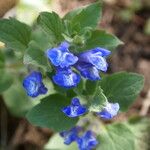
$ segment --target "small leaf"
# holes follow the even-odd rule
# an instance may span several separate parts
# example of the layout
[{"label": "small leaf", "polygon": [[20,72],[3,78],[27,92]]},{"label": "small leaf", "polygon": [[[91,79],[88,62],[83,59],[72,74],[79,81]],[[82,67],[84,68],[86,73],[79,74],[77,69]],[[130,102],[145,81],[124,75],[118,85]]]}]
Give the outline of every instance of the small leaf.
[{"label": "small leaf", "polygon": [[103,91],[99,86],[96,91],[94,96],[90,102],[89,100],[89,111],[98,112],[100,112],[102,109],[104,105],[107,101],[107,99],[105,95],[104,96]]},{"label": "small leaf", "polygon": [[41,50],[36,43],[37,42],[31,41],[31,43],[30,43],[28,48],[25,53],[24,58],[24,64],[28,65],[29,64],[35,65],[42,68],[42,69],[50,71],[51,70],[50,66],[48,66],[47,58],[46,57],[44,51]]},{"label": "small leaf", "polygon": [[97,47],[101,47],[106,48],[111,50],[112,49],[117,47],[118,45],[123,44],[118,38],[111,34],[104,32],[106,31],[100,30],[93,30],[91,33],[91,37],[85,42],[85,46],[83,48],[82,47],[80,51],[87,50]]},{"label": "small leaf", "polygon": [[55,42],[58,43],[62,41],[63,39],[62,33],[64,32],[64,26],[63,22],[59,16],[54,12],[51,13],[47,12],[42,12],[38,18],[37,21],[38,23],[49,36],[53,37],[53,41],[51,42]]},{"label": "small leaf", "polygon": [[74,126],[77,123],[78,119],[74,118],[70,118],[66,116],[65,115],[61,110],[64,107],[70,103],[70,99],[69,101],[64,97],[62,95],[54,94],[56,95],[51,95],[41,100],[41,103],[35,106],[32,110],[27,113],[27,119],[33,124],[38,126],[45,127],[52,129],[56,131],[60,131],[67,130]]},{"label": "small leaf", "polygon": [[3,70],[0,70],[0,93],[1,93],[8,89],[11,85],[13,81],[11,74],[8,73]]},{"label": "small leaf", "polygon": [[109,125],[107,125],[105,130],[104,128],[98,138],[100,142],[100,143],[96,150],[135,150],[135,137],[131,130],[129,129],[127,125],[119,123],[115,124]]},{"label": "small leaf", "polygon": [[24,51],[26,48],[30,40],[31,30],[31,28],[27,25],[16,20],[11,18],[12,19],[1,19],[0,22],[0,40],[5,43],[7,47],[15,50]]},{"label": "small leaf", "polygon": [[121,73],[116,73],[112,75],[105,77],[101,80],[100,85],[104,92],[104,93],[107,97],[109,102],[118,102],[122,111],[126,111],[130,105],[131,105],[138,95],[142,89],[143,88],[144,80],[143,76],[139,75],[140,74],[133,73],[119,72]]},{"label": "small leaf", "polygon": [[80,8],[72,11],[67,14],[66,15],[64,18],[64,19],[68,19],[71,20],[71,24],[74,25],[77,23],[79,23],[81,28],[89,27],[93,27],[94,28],[98,25],[99,21],[101,18],[102,11],[101,4],[98,2],[94,3],[93,3],[87,6],[83,7]]}]

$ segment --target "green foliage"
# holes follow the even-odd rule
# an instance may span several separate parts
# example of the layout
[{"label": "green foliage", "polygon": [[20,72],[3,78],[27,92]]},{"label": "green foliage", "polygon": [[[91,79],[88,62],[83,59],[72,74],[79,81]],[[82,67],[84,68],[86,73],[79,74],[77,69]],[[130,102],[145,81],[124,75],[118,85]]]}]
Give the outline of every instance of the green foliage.
[{"label": "green foliage", "polygon": [[150,141],[149,143],[150,139],[150,119],[148,118],[134,118],[130,119],[127,125],[129,126],[136,138],[135,139],[135,150],[149,150],[150,148]]},{"label": "green foliage", "polygon": [[98,82],[89,80],[87,80],[85,84],[85,94],[88,95],[94,95],[94,94],[96,91],[98,84]]},{"label": "green foliage", "polygon": [[134,135],[128,126],[124,124],[120,123],[116,124],[114,124],[106,126],[106,128],[102,130],[102,131],[98,138],[100,142],[99,147],[98,145],[97,150],[111,150],[109,149],[114,150],[135,150],[135,142],[134,144],[135,137]]},{"label": "green foliage", "polygon": [[0,69],[3,69],[5,65],[5,59],[4,55],[1,50],[0,48]]},{"label": "green foliage", "polygon": [[92,99],[93,100],[89,101],[89,111],[98,112],[100,112],[104,105],[107,101],[107,99],[103,92],[103,91],[99,86],[96,90],[95,94]]},{"label": "green foliage", "polygon": [[38,67],[40,67],[46,71],[48,70],[49,72],[51,69],[50,65],[49,67],[48,64],[44,51],[41,50],[36,43],[37,42],[31,41],[28,48],[25,53],[24,58],[24,64],[28,65],[30,64],[34,65]]},{"label": "green foliage", "polygon": [[142,89],[143,88],[144,80],[143,76],[139,75],[135,73],[131,73],[121,72],[120,73],[116,73],[112,75],[108,76],[105,77],[101,80],[100,85],[104,92],[104,93],[107,97],[108,101],[113,102],[118,102],[120,105],[122,111],[126,111],[130,105],[131,105],[138,95]]},{"label": "green foliage", "polygon": [[85,45],[82,49],[81,47],[81,50],[87,50],[97,47],[101,47],[111,49],[115,48],[119,45],[123,43],[115,36],[111,34],[107,33],[103,30],[94,30],[92,31],[91,32],[91,37],[85,41]]},{"label": "green foliage", "polygon": [[[125,111],[131,105],[138,95],[143,87],[144,80],[143,76],[133,73],[129,73],[123,72],[114,74],[109,76],[103,77],[101,81],[96,81],[82,80],[78,86],[73,89],[65,89],[57,86],[50,81],[50,79],[54,74],[55,70],[50,65],[45,55],[45,50],[58,46],[62,41],[67,40],[70,44],[70,52],[78,53],[97,47],[103,47],[111,50],[117,47],[118,45],[123,44],[117,37],[102,30],[98,30],[97,28],[101,18],[102,10],[100,1],[84,7],[71,11],[61,19],[56,13],[42,12],[37,19],[37,24],[31,27],[14,19],[0,19],[0,40],[6,44],[6,50],[5,52],[6,58],[0,50],[0,93],[2,93],[6,104],[10,112],[14,115],[21,117],[27,113],[26,118],[33,124],[37,126],[50,128],[55,131],[60,131],[67,130],[75,126],[78,121],[78,118],[68,118],[60,109],[70,104],[71,97],[80,97],[81,102],[85,102],[87,104],[89,111],[96,112],[100,112],[107,100],[110,102],[114,102],[120,103],[121,111]],[[147,131],[150,129],[146,122],[140,122],[141,124],[136,125],[132,122],[127,123],[116,123],[102,128],[101,133],[97,132],[100,143],[97,148],[97,150],[121,150],[138,150],[138,147],[142,148],[143,142],[139,141],[140,137],[144,138],[148,136]],[[20,84],[15,80],[13,86],[13,75],[7,72],[5,67],[12,62],[20,65],[19,67],[9,66],[16,74],[19,79],[21,74],[26,72],[22,65],[22,54],[24,55],[23,60],[24,64],[40,70],[44,73],[45,77],[46,75],[50,78],[44,78],[43,82],[49,90],[46,95],[42,95],[34,99],[38,103],[35,107],[34,101],[30,101],[30,99],[26,94],[21,84]],[[47,149],[68,150],[77,149],[77,144],[72,144],[67,147],[63,144],[63,139],[56,134],[45,148]],[[144,150],[148,147],[147,145],[144,145]],[[144,130],[143,134],[140,133]],[[72,70],[76,72],[78,70]],[[90,119],[88,123],[90,124]],[[9,56],[7,53],[8,50]]]},{"label": "green foliage", "polygon": [[[96,149],[97,150],[111,150],[109,149],[116,150],[142,150],[149,150],[150,129],[150,121],[148,118],[144,119],[138,118],[133,121],[135,119],[130,120],[129,122],[115,123],[107,125],[102,127],[101,123],[100,126],[100,130],[96,130],[96,134],[99,136],[97,138],[99,142],[99,144]],[[77,149],[77,144],[75,143],[70,144],[72,145],[67,146],[63,144],[63,138],[60,137],[59,134],[55,134],[48,142],[45,146],[45,150],[73,150]]]},{"label": "green foliage", "polygon": [[11,114],[12,114],[18,117],[22,117],[26,115],[25,114],[28,110],[32,108],[34,104],[29,98],[26,94],[26,93],[21,84],[20,81],[15,81],[15,85],[14,83],[8,90],[3,93],[4,101],[7,107]]},{"label": "green foliage", "polygon": [[46,34],[41,28],[36,26],[34,30],[32,31],[31,40],[32,41],[36,42],[36,45],[43,51],[47,50],[47,49],[51,48],[53,43],[51,43],[52,40],[51,39],[52,37],[51,36]]},{"label": "green foliage", "polygon": [[71,25],[73,26],[77,24],[78,22],[79,24],[81,29],[86,28],[84,27],[89,27],[96,28],[98,24],[100,19],[101,19],[102,10],[101,5],[98,1],[97,3],[93,3],[85,7],[80,8],[72,11],[65,15],[64,19],[70,20],[71,21]]},{"label": "green foliage", "polygon": [[13,50],[24,51],[27,47],[28,44],[30,40],[31,32],[31,28],[25,24],[20,22],[16,20],[11,18],[12,19],[1,19],[0,22],[0,40],[5,43],[7,47],[13,49]]},{"label": "green foliage", "polygon": [[42,12],[39,16],[37,20],[38,25],[40,25],[43,29],[45,32],[46,33],[50,36],[51,36],[53,41],[51,42],[57,43],[61,42],[63,39],[62,33],[64,32],[64,26],[63,22],[59,16],[54,12],[51,13],[47,12]]},{"label": "green foliage", "polygon": [[13,78],[12,78],[11,74],[5,71],[0,69],[0,94],[9,88],[13,82]]},{"label": "green foliage", "polygon": [[136,119],[136,121],[132,121],[120,123],[116,123],[109,125],[106,126],[106,128],[103,128],[98,138],[100,142],[100,143],[96,150],[111,150],[109,149],[116,150],[138,150],[149,150],[150,146],[149,144],[150,134],[150,119],[146,118],[144,119],[138,118],[140,119]]},{"label": "green foliage", "polygon": [[70,103],[71,102],[61,95],[55,94],[53,95],[51,95],[41,100],[41,103],[35,106],[32,110],[27,113],[27,119],[33,124],[38,126],[45,127],[52,129],[56,131],[61,131],[66,130],[72,127],[77,123],[78,119],[74,118],[70,118],[66,116],[65,115],[61,110],[64,107]]}]

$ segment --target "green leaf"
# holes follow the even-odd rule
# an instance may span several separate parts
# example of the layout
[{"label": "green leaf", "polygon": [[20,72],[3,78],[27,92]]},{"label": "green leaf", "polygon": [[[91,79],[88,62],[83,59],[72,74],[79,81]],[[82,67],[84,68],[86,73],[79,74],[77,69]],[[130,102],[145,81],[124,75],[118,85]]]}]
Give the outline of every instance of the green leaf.
[{"label": "green leaf", "polygon": [[51,38],[51,36],[48,36],[41,28],[37,27],[36,27],[32,33],[31,37],[31,41],[35,41],[37,46],[43,51],[45,51],[50,48],[52,47]]},{"label": "green leaf", "polygon": [[10,74],[7,72],[3,70],[0,70],[0,93],[1,93],[8,89],[11,85],[13,81],[11,74]]},{"label": "green leaf", "polygon": [[98,84],[99,83],[94,81],[88,80],[87,80],[85,84],[85,95],[93,95],[95,92],[97,88]]},{"label": "green leaf", "polygon": [[135,137],[131,130],[129,129],[127,125],[119,123],[117,124],[107,125],[106,128],[101,131],[101,133],[98,138],[100,142],[100,143],[96,150],[135,150]]},{"label": "green leaf", "polygon": [[65,19],[67,19],[71,20],[71,24],[74,25],[78,23],[79,23],[81,28],[90,27],[94,28],[97,27],[98,24],[100,19],[101,19],[102,10],[101,5],[99,2],[95,2],[97,3],[93,3],[87,6],[83,7],[80,8],[72,11],[67,14],[66,15],[64,18]]},{"label": "green leaf", "polygon": [[95,30],[91,31],[91,36],[90,38],[86,40],[85,45],[80,51],[91,49],[97,47],[101,47],[106,48],[111,50],[112,49],[117,47],[118,45],[123,44],[117,37],[111,34],[107,33],[105,32],[107,31],[101,30]]},{"label": "green leaf", "polygon": [[5,64],[5,57],[0,48],[0,70],[4,68]]},{"label": "green leaf", "polygon": [[76,9],[75,9],[67,13],[63,18],[65,20],[71,20],[69,21],[73,20],[75,16],[79,15],[79,12],[80,14],[82,10],[86,8],[85,7],[81,7]]},{"label": "green leaf", "polygon": [[27,113],[27,119],[33,124],[38,126],[45,127],[52,129],[56,131],[60,131],[67,130],[74,126],[77,123],[78,119],[74,118],[70,118],[66,116],[65,115],[61,110],[61,109],[66,106],[70,103],[70,99],[69,101],[64,97],[62,95],[54,94],[56,95],[51,95],[41,100],[41,103],[35,106],[32,110]]},{"label": "green leaf", "polygon": [[50,138],[49,142],[45,145],[44,150],[74,150],[78,149],[77,146],[78,145],[74,142],[69,145],[65,145],[64,143],[64,139],[62,137],[61,138],[59,134],[56,134],[51,137],[53,138]]},{"label": "green leaf", "polygon": [[31,28],[25,24],[20,22],[16,20],[11,18],[12,19],[1,19],[0,22],[0,40],[5,43],[7,47],[15,50],[24,51],[26,48],[30,40],[31,30]]},{"label": "green leaf", "polygon": [[107,99],[103,92],[103,91],[99,86],[96,91],[94,96],[90,102],[89,100],[89,111],[98,112],[100,112],[102,109],[104,105],[107,101]]},{"label": "green leaf", "polygon": [[130,120],[127,125],[128,125],[134,134],[136,138],[135,141],[135,146],[136,146],[135,150],[149,150],[150,148],[150,141],[149,143],[150,139],[150,119],[148,118],[134,118],[133,120],[132,118],[132,122],[130,118]]},{"label": "green leaf", "polygon": [[143,88],[144,80],[143,76],[135,73],[131,73],[121,72],[120,73],[116,73],[112,75],[108,76],[105,77],[101,80],[100,85],[104,92],[104,93],[107,97],[109,102],[118,102],[122,111],[126,111],[128,108],[134,101],[142,89]]},{"label": "green leaf", "polygon": [[51,13],[47,12],[42,12],[41,14],[40,12],[39,18],[38,16],[37,22],[49,36],[53,37],[53,41],[51,42],[55,42],[58,43],[62,41],[63,39],[62,33],[64,32],[64,25],[62,19],[54,12]]},{"label": "green leaf", "polygon": [[30,42],[32,43],[30,43],[28,48],[25,53],[23,62],[25,62],[23,63],[27,65],[30,64],[35,65],[39,67],[40,67],[46,71],[46,70],[50,71],[51,69],[50,65],[49,67],[48,64],[47,59],[45,55],[44,51],[41,50],[40,47],[38,47],[37,43],[33,41]]},{"label": "green leaf", "polygon": [[3,97],[4,97],[4,101],[7,107],[11,114],[12,114],[17,117],[21,117],[25,116],[26,112],[34,106],[34,105],[33,101],[30,100],[26,94],[25,91],[22,86],[20,82],[21,81],[15,81],[15,85],[14,83],[8,90],[4,92]]}]

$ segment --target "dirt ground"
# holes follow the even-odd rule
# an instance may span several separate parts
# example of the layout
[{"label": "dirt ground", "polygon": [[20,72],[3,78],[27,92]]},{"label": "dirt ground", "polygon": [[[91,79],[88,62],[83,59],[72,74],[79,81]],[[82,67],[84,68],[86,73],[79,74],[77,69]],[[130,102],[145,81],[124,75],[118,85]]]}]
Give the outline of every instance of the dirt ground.
[{"label": "dirt ground", "polygon": [[[123,70],[140,73],[144,75],[145,79],[145,83],[144,88],[140,95],[127,114],[131,115],[135,113],[144,116],[150,116],[150,37],[144,32],[144,28],[147,20],[150,15],[150,11],[145,3],[140,10],[136,10],[131,20],[126,21],[117,14],[123,9],[127,8],[130,4],[130,0],[128,0],[125,2],[121,0],[107,0],[107,3],[104,4],[103,17],[100,26],[117,35],[125,44],[117,48],[116,52],[110,59],[110,64],[109,73],[117,72]],[[38,128],[31,125],[24,119],[17,119],[10,115],[7,110],[1,98],[0,103],[0,108],[1,120],[4,120],[1,124],[1,138],[3,135],[3,142],[2,140],[3,145],[9,145],[6,149],[17,150],[41,150],[43,145],[47,142],[52,133],[51,130]],[[64,0],[58,0],[56,5],[60,5],[54,9],[59,8],[58,12],[63,14],[71,9],[88,3],[93,0],[74,0],[70,1]]]}]

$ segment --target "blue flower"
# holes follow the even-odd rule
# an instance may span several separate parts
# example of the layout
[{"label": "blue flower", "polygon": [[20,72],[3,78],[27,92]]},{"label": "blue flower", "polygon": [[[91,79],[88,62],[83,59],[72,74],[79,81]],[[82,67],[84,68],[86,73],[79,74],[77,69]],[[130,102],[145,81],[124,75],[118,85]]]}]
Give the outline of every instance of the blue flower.
[{"label": "blue flower", "polygon": [[101,118],[106,119],[111,119],[116,116],[119,110],[119,108],[120,108],[118,103],[107,103],[106,105],[101,112],[97,113]]},{"label": "blue flower", "polygon": [[60,68],[57,68],[57,70],[56,75],[55,75],[52,77],[55,84],[56,84],[62,87],[67,88],[71,88],[77,86],[77,85],[80,81],[80,75],[77,75],[79,74],[73,72],[70,68],[62,68],[64,69]]},{"label": "blue flower", "polygon": [[97,47],[97,48],[86,51],[87,52],[80,53],[78,57],[79,57],[79,61],[82,62],[90,63],[91,64],[97,68],[99,70],[106,72],[107,70],[108,65],[105,58],[103,57],[110,55],[111,52],[105,49]]},{"label": "blue flower", "polygon": [[73,128],[68,131],[64,131],[60,133],[60,136],[64,138],[64,144],[68,145],[77,140],[78,138],[78,133],[83,129],[81,127],[77,126]]},{"label": "blue flower", "polygon": [[48,58],[51,62],[53,65],[58,67],[58,66],[62,68],[71,66],[75,64],[78,60],[78,57],[73,55],[69,50],[68,47],[69,49],[69,44],[66,42],[62,42],[64,43],[61,43],[58,47],[47,50],[46,54]]},{"label": "blue flower", "polygon": [[98,142],[95,137],[95,136],[92,131],[88,130],[90,131],[88,131],[83,134],[84,135],[79,138],[78,139],[77,141],[79,149],[82,150],[91,150],[96,147],[96,146],[98,143]]},{"label": "blue flower", "polygon": [[87,111],[86,107],[80,104],[79,99],[77,98],[73,98],[71,103],[72,104],[68,106],[63,108],[62,111],[69,117],[75,117],[80,116],[86,113]]},{"label": "blue flower", "polygon": [[100,80],[99,71],[96,67],[88,63],[80,62],[82,63],[77,63],[75,66],[77,69],[78,70],[80,71],[81,75],[85,78],[95,81],[96,80]]},{"label": "blue flower", "polygon": [[32,97],[36,97],[41,94],[45,94],[47,93],[47,89],[42,82],[42,74],[39,72],[34,71],[31,73],[26,77],[25,78],[23,81],[23,86],[25,89],[28,95]]},{"label": "blue flower", "polygon": [[106,72],[108,67],[108,65],[105,58],[106,56],[110,55],[111,52],[105,49],[97,47],[97,48],[92,49],[85,52],[83,52],[78,55],[78,59],[79,59],[77,63],[76,62],[75,66],[80,72],[82,76],[88,79],[93,80],[98,80],[100,79],[99,72],[101,71]]}]

